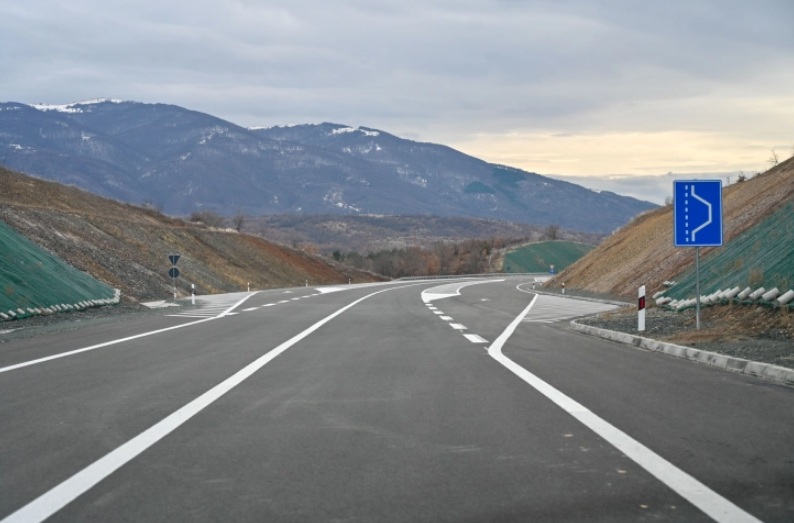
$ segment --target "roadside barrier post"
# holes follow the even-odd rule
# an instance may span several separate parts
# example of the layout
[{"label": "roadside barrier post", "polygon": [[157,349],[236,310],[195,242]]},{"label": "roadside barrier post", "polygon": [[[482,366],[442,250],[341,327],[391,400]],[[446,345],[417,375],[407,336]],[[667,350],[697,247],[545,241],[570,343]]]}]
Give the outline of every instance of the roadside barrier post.
[{"label": "roadside barrier post", "polygon": [[646,289],[645,285],[638,288],[638,331],[645,331],[645,318],[646,296]]}]

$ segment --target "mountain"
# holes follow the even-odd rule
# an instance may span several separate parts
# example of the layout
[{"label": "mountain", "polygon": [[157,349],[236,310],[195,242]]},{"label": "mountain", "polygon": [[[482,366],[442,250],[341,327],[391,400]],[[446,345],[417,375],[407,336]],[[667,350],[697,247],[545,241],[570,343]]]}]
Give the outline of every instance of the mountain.
[{"label": "mountain", "polygon": [[13,102],[0,104],[0,165],[78,187],[126,202],[151,204],[169,213],[183,215],[206,209],[222,214],[364,214],[459,216],[487,218],[542,226],[552,224],[583,232],[608,233],[628,222],[634,216],[655,205],[607,192],[597,193],[580,186],[509,167],[491,164],[442,145],[406,140],[380,130],[329,123],[250,130],[206,114],[171,105],[107,100],[98,100],[61,106],[30,106]]}]

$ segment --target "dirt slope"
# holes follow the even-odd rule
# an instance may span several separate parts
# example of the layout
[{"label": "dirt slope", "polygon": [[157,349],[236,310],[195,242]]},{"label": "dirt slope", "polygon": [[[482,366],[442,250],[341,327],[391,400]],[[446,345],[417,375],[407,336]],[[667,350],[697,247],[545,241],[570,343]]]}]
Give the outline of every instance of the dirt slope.
[{"label": "dirt slope", "polygon": [[162,299],[172,296],[171,280],[167,274],[170,264],[167,257],[173,252],[183,255],[178,265],[182,275],[176,280],[180,295],[190,294],[190,284],[194,283],[198,294],[246,290],[249,281],[252,289],[310,284],[322,284],[373,281],[378,277],[346,267],[333,265],[326,260],[268,242],[261,238],[227,231],[218,231],[165,216],[157,212],[98,197],[78,189],[36,179],[0,168],[0,219],[33,241],[74,266],[121,290],[123,299],[135,301]]},{"label": "dirt slope", "polygon": [[[695,248],[675,248],[673,244],[673,206],[666,206],[638,217],[631,223],[605,240],[594,250],[554,278],[548,285],[552,287],[559,287],[564,282],[567,288],[634,299],[639,286],[645,284],[649,295],[663,289],[663,282],[675,279],[677,275],[694,263]],[[784,203],[794,201],[794,157],[750,180],[732,185],[723,190],[723,206],[724,240],[726,244],[732,239],[769,216]],[[703,248],[700,257],[706,257],[711,250]]]}]

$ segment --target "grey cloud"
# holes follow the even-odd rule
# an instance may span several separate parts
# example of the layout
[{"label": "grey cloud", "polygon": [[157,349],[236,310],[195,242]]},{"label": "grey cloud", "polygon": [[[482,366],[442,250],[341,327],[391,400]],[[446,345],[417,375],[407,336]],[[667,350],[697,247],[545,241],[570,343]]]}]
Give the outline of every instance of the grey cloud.
[{"label": "grey cloud", "polygon": [[785,83],[773,80],[794,65],[794,4],[788,0],[750,2],[730,0],[651,2],[622,1],[416,0],[401,1],[343,0],[331,2],[316,0],[156,2],[152,0],[112,2],[77,0],[66,2],[44,1],[0,8],[0,46],[11,51],[0,67],[3,98],[23,102],[66,102],[99,96],[174,103],[223,116],[246,126],[328,120],[381,127],[406,134],[422,128],[425,140],[453,139],[466,133],[542,129],[558,132],[656,130],[701,125],[675,106],[724,96],[725,85],[740,98],[766,92],[785,93]]}]

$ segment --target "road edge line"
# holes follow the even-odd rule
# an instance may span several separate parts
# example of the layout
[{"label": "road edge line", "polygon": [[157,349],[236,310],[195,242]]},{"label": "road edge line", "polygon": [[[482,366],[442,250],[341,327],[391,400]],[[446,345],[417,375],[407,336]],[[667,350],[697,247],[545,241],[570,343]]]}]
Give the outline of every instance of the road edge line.
[{"label": "road edge line", "polygon": [[412,284],[377,291],[362,297],[341,308],[267,352],[232,375],[132,438],[26,504],[1,520],[0,523],[39,523],[49,518],[117,470],[171,433],[259,370],[286,350],[304,339],[324,325],[351,308],[373,296],[388,291],[416,285]]},{"label": "road edge line", "polygon": [[509,325],[488,349],[488,355],[564,410],[597,435],[612,445],[638,465],[697,508],[716,521],[722,523],[736,523],[740,522],[761,523],[759,520],[690,475],[677,467],[644,445],[524,368],[503,354],[501,349],[531,309],[537,298],[537,294],[529,304]]}]

